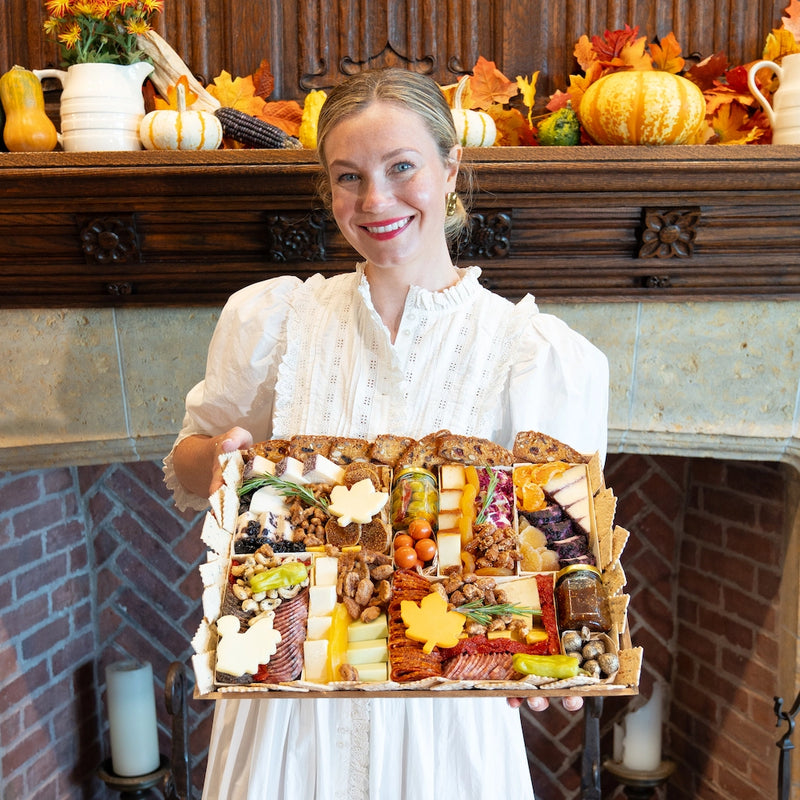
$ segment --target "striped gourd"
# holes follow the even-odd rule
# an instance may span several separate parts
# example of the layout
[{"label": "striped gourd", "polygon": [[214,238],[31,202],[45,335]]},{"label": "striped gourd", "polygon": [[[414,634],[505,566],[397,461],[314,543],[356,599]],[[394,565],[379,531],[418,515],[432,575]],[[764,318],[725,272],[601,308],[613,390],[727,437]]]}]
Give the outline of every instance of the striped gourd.
[{"label": "striped gourd", "polygon": [[664,71],[633,70],[613,73],[600,78],[589,86],[580,102],[579,113],[580,122],[590,137],[597,143],[603,145],[655,145],[682,144],[690,142],[699,129],[706,115],[705,99],[699,87],[686,78]]}]

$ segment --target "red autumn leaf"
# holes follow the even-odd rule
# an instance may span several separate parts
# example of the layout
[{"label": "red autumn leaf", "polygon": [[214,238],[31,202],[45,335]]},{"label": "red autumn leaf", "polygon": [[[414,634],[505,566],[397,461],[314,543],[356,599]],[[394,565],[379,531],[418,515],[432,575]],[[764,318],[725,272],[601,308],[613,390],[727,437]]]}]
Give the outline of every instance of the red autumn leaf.
[{"label": "red autumn leaf", "polygon": [[682,72],[686,61],[681,57],[681,47],[671,30],[664,38],[659,41],[655,41],[650,44],[649,48],[653,61],[653,67],[657,70],[665,71],[676,74]]},{"label": "red autumn leaf", "polygon": [[612,31],[606,30],[603,37],[595,36],[592,37],[592,45],[600,60],[606,62],[610,62],[619,57],[624,47],[634,43],[638,35],[639,27],[630,28],[626,23],[625,29]]},{"label": "red autumn leaf", "polygon": [[701,90],[705,91],[712,88],[715,80],[717,80],[724,75],[728,65],[727,57],[724,53],[720,52],[703,60],[689,69],[684,75],[694,82]]},{"label": "red autumn leaf", "polygon": [[729,87],[736,92],[742,94],[750,94],[748,83],[748,70],[746,66],[740,65],[728,70],[725,74],[725,79]]},{"label": "red autumn leaf", "polygon": [[266,100],[271,95],[274,88],[274,80],[269,63],[266,59],[263,59],[255,73],[252,75],[256,95]]},{"label": "red autumn leaf", "polygon": [[790,4],[785,10],[786,15],[782,17],[782,27],[792,33],[796,40],[800,41],[800,0],[791,0]]},{"label": "red autumn leaf", "polygon": [[511,81],[501,72],[497,68],[494,62],[489,61],[480,55],[470,78],[471,101],[470,108],[485,110],[495,103],[502,105],[506,103],[513,97],[518,94],[519,89],[515,81]]}]

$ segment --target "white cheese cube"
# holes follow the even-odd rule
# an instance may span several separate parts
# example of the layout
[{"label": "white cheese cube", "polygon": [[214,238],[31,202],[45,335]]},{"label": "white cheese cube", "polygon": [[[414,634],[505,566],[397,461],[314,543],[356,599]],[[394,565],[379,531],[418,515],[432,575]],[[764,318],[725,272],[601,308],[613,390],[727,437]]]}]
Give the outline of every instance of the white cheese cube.
[{"label": "white cheese cube", "polygon": [[387,639],[382,639],[349,643],[347,651],[347,662],[358,668],[358,665],[388,661],[388,652]]},{"label": "white cheese cube", "polygon": [[460,511],[460,504],[463,493],[461,489],[455,489],[451,490],[444,490],[439,493],[439,513],[448,512]]},{"label": "white cheese cube", "polygon": [[332,621],[332,616],[326,615],[324,616],[309,616],[307,622],[307,640],[327,639],[328,633],[331,627]]},{"label": "white cheese cube", "polygon": [[438,529],[441,530],[457,529],[458,525],[458,520],[461,515],[461,512],[451,511],[440,513],[438,517]]},{"label": "white cheese cube", "polygon": [[449,567],[458,566],[461,564],[461,540],[460,533],[456,532],[445,532],[440,530],[437,537],[439,572]]},{"label": "white cheese cube", "polygon": [[327,682],[328,677],[327,673],[328,665],[328,649],[329,643],[327,639],[319,640],[306,640],[304,643],[304,674],[305,680],[315,682]]},{"label": "white cheese cube", "polygon": [[309,616],[323,616],[332,614],[334,608],[336,603],[336,585],[331,586],[309,586]]},{"label": "white cheese cube", "polygon": [[318,483],[331,484],[341,484],[344,482],[345,470],[341,467],[320,454],[312,454],[305,459],[303,466],[303,477],[305,481],[310,484]]},{"label": "white cheese cube", "polygon": [[314,584],[318,586],[335,586],[337,582],[338,564],[338,559],[326,556],[317,556],[314,561]]},{"label": "white cheese cube", "polygon": [[285,502],[285,498],[274,488],[270,486],[265,486],[255,491],[251,498],[249,508],[250,513],[259,516],[271,512],[275,514],[288,514],[288,507]]},{"label": "white cheese cube", "polygon": [[248,475],[261,475],[266,474],[275,475],[276,463],[261,455],[255,455],[250,465]]},{"label": "white cheese cube", "polygon": [[369,641],[388,637],[388,626],[386,614],[382,614],[373,621],[365,623],[359,620],[352,622],[348,627],[348,642]]},{"label": "white cheese cube", "polygon": [[277,463],[275,475],[286,481],[299,485],[305,485],[307,482],[303,475],[303,463],[297,459],[290,456],[286,456]]},{"label": "white cheese cube", "polygon": [[362,664],[357,666],[359,681],[364,682],[378,683],[387,681],[389,677],[388,672],[388,662],[379,662],[381,663]]},{"label": "white cheese cube", "polygon": [[441,490],[458,489],[463,489],[466,483],[464,466],[460,464],[447,464],[440,467],[440,486]]}]

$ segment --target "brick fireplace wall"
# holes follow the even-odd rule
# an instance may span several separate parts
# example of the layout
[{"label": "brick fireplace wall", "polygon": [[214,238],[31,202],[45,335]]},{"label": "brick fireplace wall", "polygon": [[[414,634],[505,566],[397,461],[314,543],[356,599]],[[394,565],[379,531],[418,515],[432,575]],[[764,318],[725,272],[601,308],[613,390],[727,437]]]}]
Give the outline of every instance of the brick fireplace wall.
[{"label": "brick fireplace wall", "polygon": [[[104,666],[127,655],[151,661],[156,679],[162,753],[169,754],[169,718],[163,703],[163,684],[170,661],[190,659],[188,642],[198,623],[200,587],[196,566],[205,554],[199,536],[201,518],[177,512],[164,491],[157,462],[0,473],[0,601],[3,611],[0,632],[0,739],[3,800],[98,800],[112,797],[94,771],[108,753],[104,700]],[[788,472],[777,464],[612,454],[607,461],[606,480],[619,496],[617,523],[633,532],[622,558],[631,597],[630,621],[633,641],[645,648],[641,693],[648,697],[655,679],[664,680],[670,702],[664,730],[664,754],[679,766],[661,798],[741,798],[775,796],[778,755],[773,696],[780,693],[778,678],[782,626],[797,612],[781,604],[783,567],[789,545],[785,515]],[[541,714],[523,713],[537,800],[572,800],[579,796],[582,716],[557,709]],[[190,722],[195,784],[200,787],[210,726],[210,704],[191,701]],[[602,719],[603,755],[612,753],[611,728],[634,706],[633,698],[607,698]],[[623,791],[604,773],[603,797],[620,800]]]}]

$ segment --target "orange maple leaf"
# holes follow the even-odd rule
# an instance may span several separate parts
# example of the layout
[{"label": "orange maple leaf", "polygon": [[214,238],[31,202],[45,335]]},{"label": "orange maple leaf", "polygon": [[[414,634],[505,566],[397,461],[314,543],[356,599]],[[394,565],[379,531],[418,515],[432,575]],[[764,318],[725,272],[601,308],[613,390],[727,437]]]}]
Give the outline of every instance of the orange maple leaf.
[{"label": "orange maple leaf", "polygon": [[505,108],[497,103],[485,110],[495,121],[497,132],[494,146],[530,146],[534,144],[534,137],[532,129],[520,111],[513,108]]},{"label": "orange maple leaf", "polygon": [[288,134],[295,137],[298,135],[300,126],[302,119],[302,108],[297,102],[293,101],[280,101],[266,102],[258,116],[265,121],[279,128]]},{"label": "orange maple leaf", "polygon": [[749,123],[750,122],[748,110],[735,101],[721,106],[711,120],[712,127],[719,140],[719,144],[744,144],[757,140],[761,135],[761,131],[752,127]]},{"label": "orange maple leaf", "polygon": [[178,85],[183,85],[185,96],[185,105],[188,110],[197,99],[198,95],[189,88],[188,80],[187,76],[182,75],[176,84],[168,86],[166,100],[160,97],[155,97],[155,108],[159,110],[165,110],[169,109],[174,110],[178,109],[177,89]]},{"label": "orange maple leaf", "polygon": [[254,85],[254,93],[265,100],[267,100],[274,90],[274,78],[268,61],[263,59],[258,68],[252,77]]},{"label": "orange maple leaf", "polygon": [[792,32],[786,29],[773,29],[767,36],[762,55],[764,59],[775,61],[779,61],[784,55],[796,53],[800,51],[800,47]]},{"label": "orange maple leaf", "polygon": [[501,72],[497,68],[494,62],[489,61],[480,56],[473,70],[473,74],[469,81],[469,87],[471,91],[471,104],[463,107],[485,110],[495,103],[504,104],[517,94],[519,90],[515,81],[511,81]]},{"label": "orange maple leaf", "polygon": [[576,44],[573,54],[578,64],[583,71],[587,71],[592,63],[598,62],[598,56],[593,46],[591,41],[587,35],[583,33]]},{"label": "orange maple leaf", "polygon": [[647,40],[644,36],[624,46],[620,52],[619,59],[613,59],[620,62],[619,66],[636,70],[651,70],[653,67],[651,56],[645,50]]},{"label": "orange maple leaf", "polygon": [[789,6],[784,10],[786,15],[782,17],[782,27],[793,35],[796,40],[800,40],[800,0],[791,0]]},{"label": "orange maple leaf", "polygon": [[652,42],[649,47],[653,62],[653,67],[657,70],[678,74],[684,69],[685,61],[681,56],[681,47],[671,30],[665,37],[658,42]]},{"label": "orange maple leaf", "polygon": [[259,116],[265,103],[263,99],[255,94],[255,87],[251,76],[231,78],[231,74],[223,70],[206,89],[224,106],[235,108],[253,116]]},{"label": "orange maple leaf", "polygon": [[[586,90],[589,86],[603,75],[603,67],[599,61],[595,61],[588,69],[585,76],[573,75],[569,75],[570,84],[566,93],[573,109],[577,110],[580,106],[580,102]],[[548,110],[558,110],[548,105]]]}]

